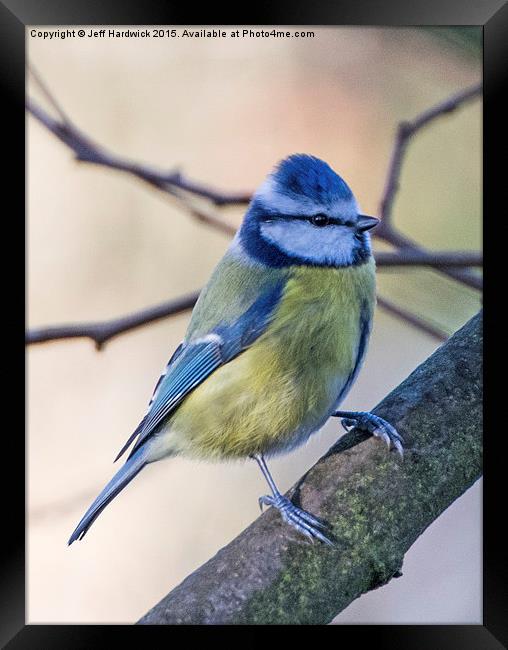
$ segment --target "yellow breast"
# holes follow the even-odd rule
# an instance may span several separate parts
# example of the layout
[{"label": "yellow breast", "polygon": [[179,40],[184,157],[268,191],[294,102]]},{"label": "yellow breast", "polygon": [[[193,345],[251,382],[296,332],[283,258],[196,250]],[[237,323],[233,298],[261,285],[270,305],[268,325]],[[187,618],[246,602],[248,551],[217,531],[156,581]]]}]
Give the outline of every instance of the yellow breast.
[{"label": "yellow breast", "polygon": [[375,302],[375,269],[372,261],[360,266],[340,269],[295,267],[286,285],[282,299],[267,330],[250,348],[216,371],[187,397],[171,419],[167,439],[173,453],[209,458],[244,457],[257,453],[274,453],[302,442],[328,418],[341,392],[351,378],[358,361],[363,329],[369,329]]}]

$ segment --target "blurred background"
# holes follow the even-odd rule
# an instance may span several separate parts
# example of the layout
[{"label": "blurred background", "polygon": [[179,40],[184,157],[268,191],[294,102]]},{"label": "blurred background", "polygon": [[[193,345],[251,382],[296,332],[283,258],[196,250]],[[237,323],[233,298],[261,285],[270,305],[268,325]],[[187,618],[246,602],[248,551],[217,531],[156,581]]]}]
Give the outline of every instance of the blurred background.
[{"label": "blurred background", "polygon": [[[324,159],[348,181],[366,214],[377,214],[397,124],[481,79],[481,28],[312,28],[314,39],[36,39],[27,34],[28,58],[70,117],[84,133],[117,154],[169,170],[178,166],[193,179],[230,191],[254,189],[278,160],[293,152],[307,152]],[[27,617],[29,623],[132,623],[259,515],[257,498],[267,490],[255,463],[206,464],[177,459],[149,466],[102,514],[84,542],[67,547],[67,539],[86,508],[114,472],[113,459],[142,416],[161,370],[184,334],[190,314],[183,314],[118,337],[98,353],[90,341],[72,339],[28,348],[27,563]],[[114,318],[202,287],[228,244],[228,237],[190,218],[166,196],[122,173],[76,163],[68,149],[31,117],[27,117],[28,167],[28,323],[29,327]],[[479,481],[426,531],[407,554],[402,577],[354,601],[334,623],[481,623],[481,485]],[[429,249],[481,249],[481,102],[477,100],[432,124],[410,144],[394,209],[395,225]],[[365,365],[343,408],[369,410],[438,347],[439,341],[379,309]],[[405,268],[378,273],[378,294],[421,315],[450,334],[464,323],[481,307],[479,294],[429,270]],[[332,445],[343,429],[333,420],[304,447],[270,463],[280,488],[285,490]],[[28,78],[27,93],[51,111],[40,89]],[[232,224],[240,224],[243,207],[224,210]]]}]

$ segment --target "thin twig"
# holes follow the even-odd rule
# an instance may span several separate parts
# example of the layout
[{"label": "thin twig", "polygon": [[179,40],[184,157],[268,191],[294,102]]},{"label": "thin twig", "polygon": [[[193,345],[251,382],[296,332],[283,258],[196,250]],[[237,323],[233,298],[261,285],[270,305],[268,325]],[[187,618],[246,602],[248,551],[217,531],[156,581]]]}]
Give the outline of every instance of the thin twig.
[{"label": "thin twig", "polygon": [[422,249],[408,249],[400,250],[396,252],[380,252],[375,254],[376,264],[379,267],[420,266],[427,266],[439,268],[444,267],[481,267],[483,263],[483,258],[481,254],[475,252],[457,251],[448,251],[428,252]]},{"label": "thin twig", "polygon": [[399,186],[399,180],[402,164],[409,140],[413,137],[415,133],[437,118],[453,111],[466,102],[480,95],[482,91],[481,82],[466,89],[437,104],[419,115],[412,121],[401,122],[398,127],[390,162],[384,190],[380,205],[380,215],[384,229],[391,223],[393,203]]},{"label": "thin twig", "polygon": [[448,336],[444,331],[412,313],[398,306],[384,298],[378,296],[377,301],[378,306],[385,311],[404,320],[425,333],[438,340],[443,341],[447,340]]},{"label": "thin twig", "polygon": [[33,329],[27,332],[25,340],[26,344],[34,344],[57,340],[76,338],[88,338],[95,342],[96,347],[99,351],[106,342],[119,335],[164,318],[184,312],[192,308],[197,300],[199,292],[194,292],[149,308],[115,319],[100,322],[78,323],[74,324]]},{"label": "thin twig", "polygon": [[107,151],[82,133],[68,117],[58,102],[38,75],[33,69],[29,68],[31,74],[43,93],[60,117],[61,121],[56,120],[31,99],[27,99],[26,106],[27,110],[42,124],[73,151],[78,161],[94,164],[129,173],[159,189],[171,193],[177,188],[209,200],[213,203],[220,206],[227,205],[244,204],[250,202],[251,194],[246,192],[223,192],[184,177],[181,172],[173,170],[164,172],[153,167],[124,159]]},{"label": "thin twig", "polygon": [[233,236],[236,232],[237,228],[233,225],[225,220],[216,208],[212,207],[209,203],[198,197],[197,198],[187,191],[182,191],[178,188],[174,190],[174,198],[178,201],[180,206],[192,216],[196,219],[228,235]]},{"label": "thin twig", "polygon": [[[94,342],[98,350],[102,349],[104,344],[116,336],[164,318],[191,310],[198,298],[200,292],[194,292],[149,308],[140,310],[132,314],[122,317],[105,321],[82,323],[37,328],[27,331],[25,339],[26,344],[37,344],[60,340],[65,340],[75,338],[88,338]],[[390,303],[382,298],[378,298],[379,306],[403,318],[423,331],[441,340],[446,339],[447,335],[410,313]]]},{"label": "thin twig", "polygon": [[[394,200],[399,187],[399,180],[404,158],[409,142],[414,135],[434,120],[457,109],[465,103],[481,95],[483,85],[479,83],[455,94],[423,112],[411,121],[402,122],[398,125],[396,136],[380,206],[381,223],[376,230],[376,236],[390,243],[398,248],[408,248],[421,251],[424,250],[409,238],[401,234],[393,227],[392,216]],[[482,290],[482,280],[480,276],[466,269],[449,268],[445,266],[435,268],[440,272],[472,288]]]},{"label": "thin twig", "polygon": [[[26,333],[25,344],[34,344],[73,338],[90,338],[95,342],[97,349],[101,349],[106,342],[123,333],[164,318],[192,309],[200,292],[194,292],[149,308],[141,310],[129,315],[107,321],[44,327],[30,330]],[[481,256],[475,253],[459,252],[430,253],[409,250],[398,253],[385,253],[381,252],[376,254],[376,263],[379,269],[401,266],[439,266],[446,264],[453,266],[479,266],[482,262]],[[411,313],[390,303],[385,299],[379,298],[378,302],[381,307],[402,318],[412,325],[442,341],[448,337],[443,332]]]},{"label": "thin twig", "polygon": [[[390,226],[381,230],[379,225],[377,229],[381,231],[377,233],[377,237],[396,247],[398,254],[410,254],[427,253],[427,251],[419,246],[415,242],[405,235],[399,232]],[[443,264],[435,267],[440,272],[460,282],[465,285],[478,290],[482,290],[482,279],[479,274],[467,269],[448,268],[450,265]]]},{"label": "thin twig", "polygon": [[33,67],[34,66],[27,66],[29,71],[38,87],[60,117],[63,123],[71,126],[71,122],[64,110],[56,100],[42,79]]}]

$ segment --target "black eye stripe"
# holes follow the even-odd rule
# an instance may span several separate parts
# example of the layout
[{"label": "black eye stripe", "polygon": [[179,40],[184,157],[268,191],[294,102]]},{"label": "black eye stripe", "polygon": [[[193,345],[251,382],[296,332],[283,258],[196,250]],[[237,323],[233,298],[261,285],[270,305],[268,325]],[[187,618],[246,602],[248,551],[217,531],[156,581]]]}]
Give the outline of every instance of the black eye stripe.
[{"label": "black eye stripe", "polygon": [[[325,214],[321,213],[309,216],[299,215],[293,215],[281,213],[272,213],[267,213],[262,220],[266,222],[282,220],[290,222],[293,221],[306,221],[320,227],[328,225],[336,225],[341,226],[354,227],[355,222],[351,220],[343,220],[339,218],[331,217]],[[319,223],[314,223],[316,219]]]},{"label": "black eye stripe", "polygon": [[353,221],[344,221],[340,219],[331,217],[327,215],[323,214],[318,214],[313,216],[308,218],[308,219],[312,224],[320,227],[330,225],[337,225],[353,227],[354,223]]}]

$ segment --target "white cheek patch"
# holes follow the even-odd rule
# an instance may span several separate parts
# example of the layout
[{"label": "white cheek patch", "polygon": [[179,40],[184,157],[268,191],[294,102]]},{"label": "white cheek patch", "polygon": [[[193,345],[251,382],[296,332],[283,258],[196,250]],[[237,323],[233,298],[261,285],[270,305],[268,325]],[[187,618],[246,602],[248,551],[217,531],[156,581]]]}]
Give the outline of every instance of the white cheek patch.
[{"label": "white cheek patch", "polygon": [[302,216],[306,216],[320,213],[324,213],[330,216],[345,219],[356,219],[359,212],[358,206],[354,198],[346,199],[337,198],[331,206],[319,203],[303,195],[299,195],[298,199],[294,199],[282,193],[278,190],[277,184],[272,177],[268,177],[255,193],[255,198],[272,211],[287,215]]},{"label": "white cheek patch", "polygon": [[351,227],[336,225],[332,225],[321,227],[317,227],[305,220],[296,220],[292,221],[280,219],[261,223],[261,235],[269,242],[288,255],[318,264],[329,264],[339,266],[345,266],[353,263],[355,244],[354,233]]}]

